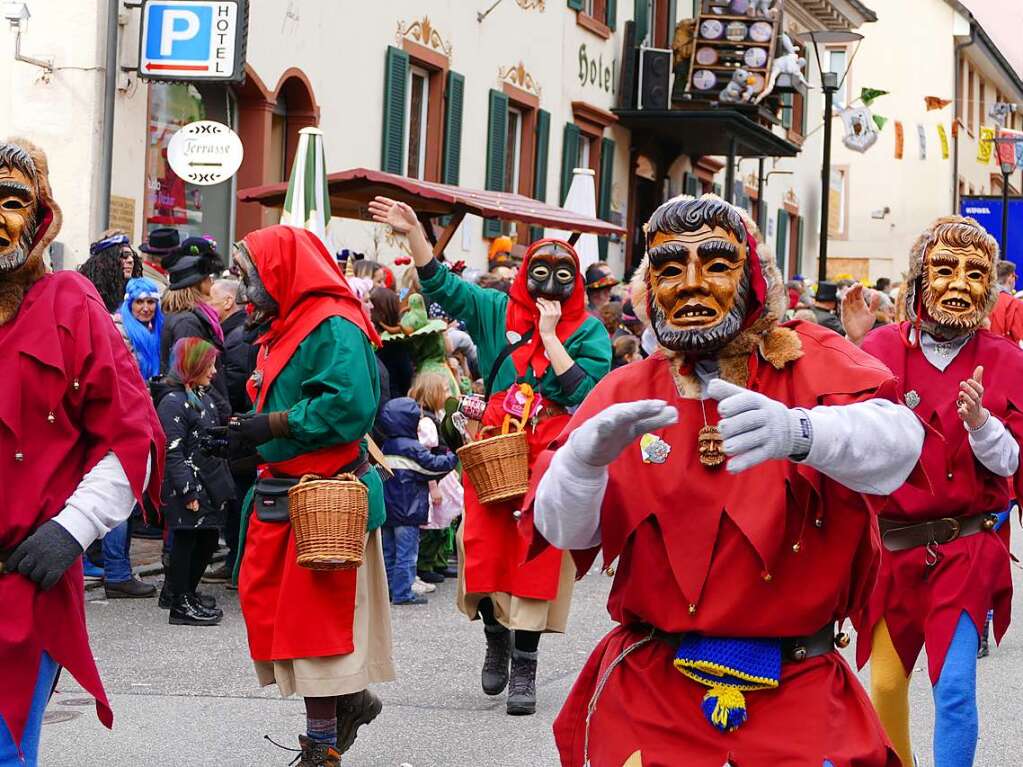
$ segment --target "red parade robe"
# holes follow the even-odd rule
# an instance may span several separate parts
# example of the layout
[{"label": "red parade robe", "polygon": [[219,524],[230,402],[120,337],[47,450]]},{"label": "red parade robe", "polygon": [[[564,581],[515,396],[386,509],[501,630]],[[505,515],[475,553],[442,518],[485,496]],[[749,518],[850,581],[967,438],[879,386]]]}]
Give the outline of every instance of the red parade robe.
[{"label": "red parade robe", "polygon": [[[898,378],[899,401],[920,399],[913,411],[929,426],[920,461],[930,483],[930,489],[905,485],[888,498],[878,516],[914,523],[947,517],[1002,512],[1023,488],[1023,463],[1013,478],[998,477],[981,464],[974,456],[955,406],[961,382],[972,376],[977,365],[983,366],[984,406],[1003,423],[1017,441],[1023,436],[1023,397],[1018,388],[1023,376],[1023,350],[1010,341],[981,329],[963,347],[943,373],[932,365],[918,348],[908,349],[901,338],[909,331],[906,323],[881,328],[867,335],[862,348],[887,365]],[[900,552],[884,551],[878,583],[865,610],[854,617],[858,632],[857,659],[861,667],[870,656],[874,626],[883,618],[908,675],[911,671],[922,646],[926,645],[930,678],[936,684],[961,613],[966,612],[977,627],[983,627],[988,609],[994,608],[995,639],[1000,641],[1010,622],[1012,587],[1008,546],[1009,524],[1003,525],[998,533],[978,533],[938,547],[941,559],[935,568],[926,567],[924,546]]]},{"label": "red parade robe", "polygon": [[[611,464],[600,516],[604,563],[618,561],[607,609],[618,624],[594,650],[556,721],[555,732],[563,767],[582,767],[587,708],[606,670],[626,648],[648,635],[651,626],[669,632],[692,632],[721,637],[792,637],[812,634],[862,605],[871,591],[879,560],[879,535],[867,499],[807,466],[787,461],[770,461],[738,475],[699,463],[696,438],[705,421],[700,401],[679,397],[667,360],[660,353],[612,372],[589,396],[556,443],[562,444],[574,428],[613,403],[651,398],[664,400],[679,409],[679,422],[655,433],[671,447],[665,463],[643,463],[638,440]],[[749,720],[734,732],[722,733],[706,720],[699,707],[706,688],[683,676],[671,666],[676,647],[656,638],[630,654],[607,677],[589,729],[589,757],[593,767],[620,767],[638,750],[643,767],[720,767],[726,760],[736,767],[820,767],[826,758],[836,767],[896,767],[898,761],[859,682],[837,652],[784,666],[778,689],[746,693]],[[893,398],[896,384],[886,368],[833,333],[813,324],[793,323],[803,346],[803,357],[779,369],[751,354],[749,387],[789,406],[843,405],[876,397]],[[590,569],[597,549],[574,553],[580,575]],[[533,488],[554,455],[550,450],[539,458]],[[718,423],[716,401],[704,400],[707,423]],[[534,532],[534,551],[546,543]]]},{"label": "red parade robe", "polygon": [[[91,283],[75,272],[61,272],[44,276],[29,289],[14,320],[0,326],[0,500],[0,550],[11,551],[42,524],[58,515],[85,475],[108,453],[115,453],[140,504],[144,495],[147,467],[153,459],[147,494],[158,506],[165,438],[136,364]],[[17,743],[21,741],[43,651],[69,671],[96,700],[97,714],[106,727],[112,726],[112,714],[90,650],[85,618],[82,564],[79,558],[52,589],[44,592],[23,575],[0,573],[0,604],[4,609],[0,627],[0,668],[4,673],[0,691],[0,713]]]}]

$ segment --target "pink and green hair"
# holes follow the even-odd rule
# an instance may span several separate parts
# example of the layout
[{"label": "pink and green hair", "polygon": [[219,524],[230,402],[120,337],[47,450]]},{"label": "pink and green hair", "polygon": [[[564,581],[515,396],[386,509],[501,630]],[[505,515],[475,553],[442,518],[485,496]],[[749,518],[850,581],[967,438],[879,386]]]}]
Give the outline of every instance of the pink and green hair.
[{"label": "pink and green hair", "polygon": [[191,386],[213,365],[219,353],[213,345],[199,337],[186,337],[178,340],[173,346],[170,357],[170,371],[172,376],[186,386]]}]

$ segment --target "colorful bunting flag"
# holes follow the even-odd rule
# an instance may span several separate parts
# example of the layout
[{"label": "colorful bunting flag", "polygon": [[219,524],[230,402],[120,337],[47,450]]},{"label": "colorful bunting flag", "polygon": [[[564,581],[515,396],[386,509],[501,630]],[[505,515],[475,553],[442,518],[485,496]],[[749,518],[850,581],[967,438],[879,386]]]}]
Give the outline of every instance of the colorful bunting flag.
[{"label": "colorful bunting flag", "polygon": [[998,138],[1003,139],[1010,138],[1014,141],[1000,141],[997,145],[997,159],[1000,164],[1008,164],[1016,168],[1020,167],[1019,161],[1023,147],[1023,133],[1012,130],[1002,130],[998,132]]},{"label": "colorful bunting flag", "polygon": [[941,146],[942,158],[946,160],[950,157],[948,137],[943,124],[938,124],[937,129]]},{"label": "colorful bunting flag", "polygon": [[873,101],[881,96],[886,95],[890,92],[878,89],[863,87],[861,90],[860,98],[866,106],[870,106]]},{"label": "colorful bunting flag", "polygon": [[901,121],[895,121],[895,159],[903,159],[904,141],[904,129]]},{"label": "colorful bunting flag", "polygon": [[990,163],[994,153],[994,142],[995,132],[994,128],[988,127],[981,127],[979,133],[979,138],[977,158],[978,162],[985,164]]},{"label": "colorful bunting flag", "polygon": [[884,127],[888,120],[888,118],[878,115],[873,115],[873,120],[877,127],[879,131],[882,131]]},{"label": "colorful bunting flag", "polygon": [[943,99],[933,96],[926,96],[925,100],[927,111],[942,109],[952,103],[952,100]]}]

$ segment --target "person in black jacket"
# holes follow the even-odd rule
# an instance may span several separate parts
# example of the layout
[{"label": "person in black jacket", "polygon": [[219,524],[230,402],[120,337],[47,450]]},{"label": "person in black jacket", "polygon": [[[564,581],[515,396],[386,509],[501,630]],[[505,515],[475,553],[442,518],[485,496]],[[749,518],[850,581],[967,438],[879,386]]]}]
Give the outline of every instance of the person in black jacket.
[{"label": "person in black jacket", "polygon": [[449,451],[436,455],[419,441],[418,429],[422,411],[418,403],[409,397],[398,397],[385,404],[377,425],[386,437],[382,449],[393,471],[393,476],[384,482],[384,493],[387,515],[382,531],[383,550],[392,604],[426,604],[426,599],[415,595],[411,589],[416,576],[420,532],[419,527],[428,523],[430,503],[429,481],[442,479],[457,466],[457,456]]},{"label": "person in black jacket", "polygon": [[223,615],[208,596],[203,602],[197,592],[198,584],[218,545],[219,531],[224,524],[226,507],[235,499],[235,491],[226,460],[204,452],[203,446],[212,429],[219,425],[216,405],[207,390],[216,369],[217,352],[213,345],[199,338],[184,338],[175,343],[171,356],[171,371],[165,379],[154,386],[158,415],[167,439],[165,474],[161,495],[162,509],[167,527],[174,533],[162,602],[170,601],[169,623],[189,625],[216,625]]},{"label": "person in black jacket", "polygon": [[[175,343],[182,338],[195,337],[210,342],[221,356],[224,352],[224,335],[216,309],[209,304],[214,275],[222,269],[222,261],[210,242],[203,238],[187,238],[178,250],[186,254],[178,256],[169,270],[170,286],[162,298],[161,305],[165,318],[161,339],[161,371],[166,374],[169,369],[170,353]],[[220,424],[225,426],[232,412],[226,377],[223,371],[218,371],[212,382],[210,393],[217,407]]]}]

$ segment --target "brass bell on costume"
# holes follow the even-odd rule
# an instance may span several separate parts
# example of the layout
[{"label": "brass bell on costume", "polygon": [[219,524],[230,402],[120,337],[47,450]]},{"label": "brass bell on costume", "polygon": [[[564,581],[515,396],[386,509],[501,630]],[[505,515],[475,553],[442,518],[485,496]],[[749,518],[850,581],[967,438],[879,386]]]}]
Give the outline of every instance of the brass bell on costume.
[{"label": "brass bell on costume", "polygon": [[836,636],[834,640],[834,645],[840,649],[848,647],[851,642],[851,638],[849,634],[845,632],[839,632]]}]

